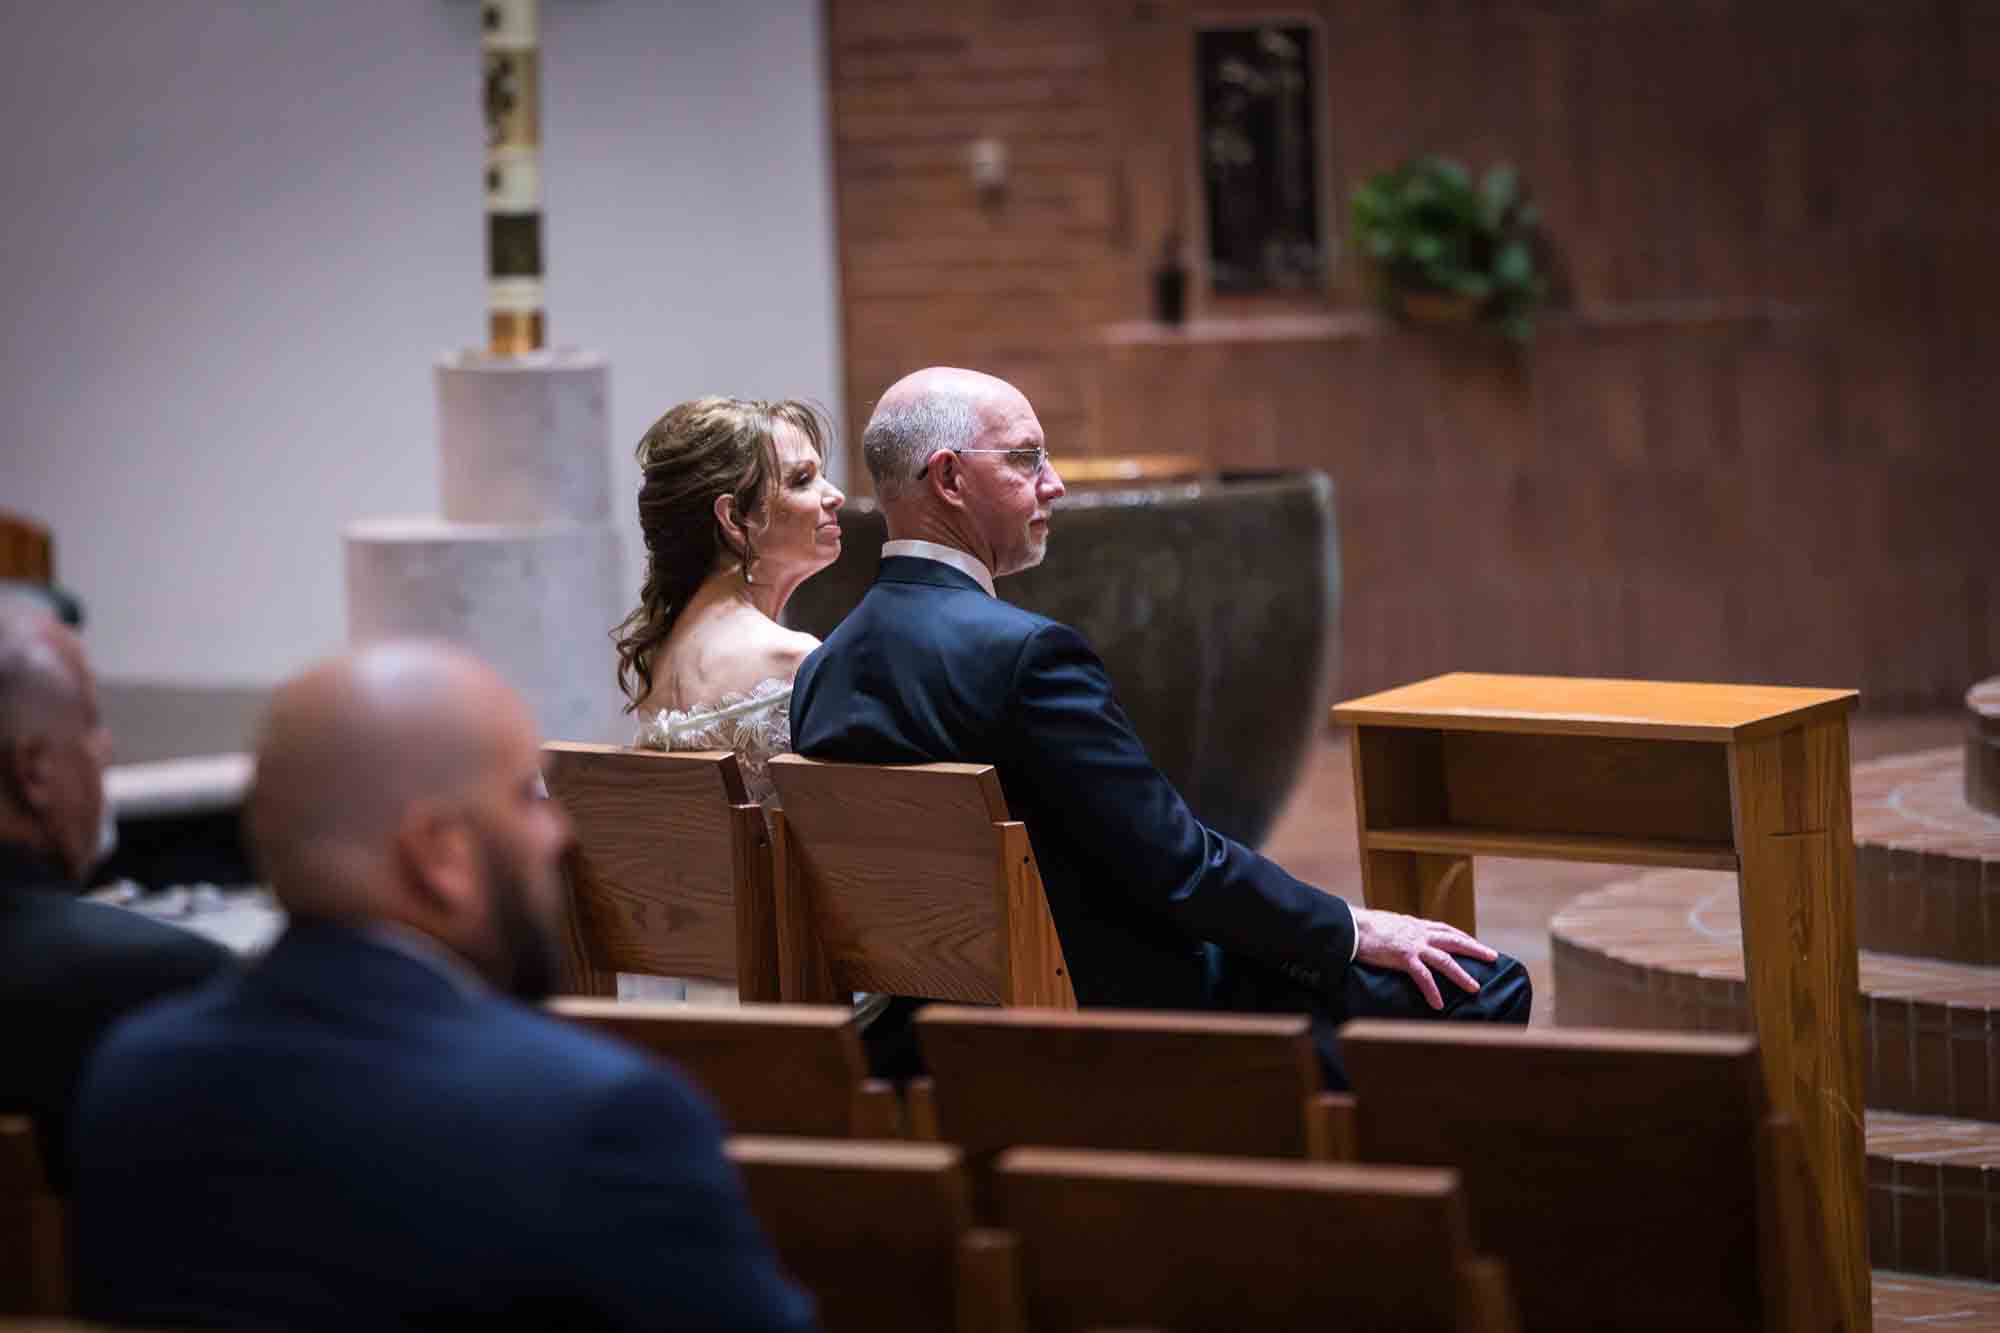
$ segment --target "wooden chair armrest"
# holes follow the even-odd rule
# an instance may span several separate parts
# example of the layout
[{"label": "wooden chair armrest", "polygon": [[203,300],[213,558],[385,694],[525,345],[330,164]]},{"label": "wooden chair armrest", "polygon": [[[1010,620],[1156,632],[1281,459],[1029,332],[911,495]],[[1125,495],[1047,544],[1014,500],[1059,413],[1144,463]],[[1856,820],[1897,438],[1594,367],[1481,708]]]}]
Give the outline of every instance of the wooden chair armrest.
[{"label": "wooden chair armrest", "polygon": [[960,1237],[957,1260],[956,1333],[1027,1333],[1018,1266],[1018,1238],[1010,1231],[988,1228],[971,1228]]},{"label": "wooden chair armrest", "polygon": [[856,1138],[905,1138],[902,1108],[893,1086],[888,1081],[870,1078],[862,1081],[856,1088],[852,1118],[852,1131]]},{"label": "wooden chair armrest", "polygon": [[1347,1093],[1322,1092],[1311,1097],[1305,1105],[1307,1157],[1312,1160],[1334,1162],[1354,1162],[1359,1160],[1355,1096]]},{"label": "wooden chair armrest", "polygon": [[1521,1326],[1519,1313],[1505,1265],[1497,1259],[1486,1256],[1475,1256],[1460,1271],[1461,1327],[1471,1333],[1519,1333]]},{"label": "wooden chair armrest", "polygon": [[905,1112],[909,1137],[915,1140],[930,1142],[943,1142],[936,1106],[934,1081],[928,1077],[919,1077],[910,1080],[905,1086]]}]

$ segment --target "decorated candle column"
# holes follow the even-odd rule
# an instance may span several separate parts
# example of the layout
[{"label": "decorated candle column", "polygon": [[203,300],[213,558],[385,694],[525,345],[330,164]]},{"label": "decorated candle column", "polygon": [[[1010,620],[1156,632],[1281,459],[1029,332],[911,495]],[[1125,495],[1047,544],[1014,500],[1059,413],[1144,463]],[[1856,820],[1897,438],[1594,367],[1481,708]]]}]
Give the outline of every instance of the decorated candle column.
[{"label": "decorated candle column", "polygon": [[586,349],[544,347],[538,116],[539,78],[535,0],[483,0],[481,11],[486,117],[486,199],[489,306],[489,346],[442,356],[436,367],[442,515],[362,520],[345,533],[349,636],[356,643],[406,636],[438,637],[457,643],[489,662],[531,702],[545,736],[595,742],[630,737],[631,725],[621,714],[610,630],[627,608],[609,481],[607,362]]},{"label": "decorated candle column", "polygon": [[489,348],[497,356],[515,356],[542,348],[547,344],[544,306],[539,116],[540,80],[536,0],[482,0],[483,105],[486,134],[485,193],[488,272]]}]

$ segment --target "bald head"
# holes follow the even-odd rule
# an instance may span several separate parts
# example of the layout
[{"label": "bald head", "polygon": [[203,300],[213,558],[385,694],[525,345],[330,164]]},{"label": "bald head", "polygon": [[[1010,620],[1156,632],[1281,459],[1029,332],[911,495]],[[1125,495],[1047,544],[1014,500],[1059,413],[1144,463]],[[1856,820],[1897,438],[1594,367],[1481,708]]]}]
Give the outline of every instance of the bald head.
[{"label": "bald head", "polygon": [[386,643],[322,664],[280,688],[273,699],[260,737],[255,781],[245,820],[258,866],[291,911],[338,917],[377,914],[396,891],[397,838],[414,806],[464,803],[522,744],[533,747],[534,725],[524,705],[489,667],[456,649],[433,642]]},{"label": "bald head", "polygon": [[90,684],[90,674],[80,640],[41,598],[11,591],[0,594],[0,740],[10,741],[54,727],[73,724],[80,719]]},{"label": "bald head", "polygon": [[80,640],[41,599],[0,593],[0,840],[27,845],[54,862],[80,885],[98,858],[106,806],[103,779],[111,742],[99,716],[96,687]]},{"label": "bald head", "polygon": [[977,371],[952,367],[931,367],[908,374],[890,386],[880,398],[863,434],[863,453],[878,495],[883,501],[898,499],[911,484],[927,458],[936,450],[976,447],[978,439],[998,421],[1017,414],[1033,415],[1025,396],[1005,380]]}]

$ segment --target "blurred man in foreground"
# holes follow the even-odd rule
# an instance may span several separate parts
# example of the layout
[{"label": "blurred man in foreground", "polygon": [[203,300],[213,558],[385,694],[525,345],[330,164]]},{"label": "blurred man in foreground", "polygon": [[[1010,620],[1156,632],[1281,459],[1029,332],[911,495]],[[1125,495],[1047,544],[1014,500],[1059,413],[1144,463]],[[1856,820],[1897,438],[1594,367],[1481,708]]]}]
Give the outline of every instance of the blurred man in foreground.
[{"label": "blurred man in foreground", "polygon": [[555,982],[564,908],[557,863],[570,834],[562,812],[539,793],[537,733],[525,705],[486,666],[441,645],[388,644],[318,668],[279,690],[264,728],[246,821],[254,858],[294,922],[266,959],[236,981],[132,1018],[106,1038],[80,1093],[76,1217],[79,1305],[90,1317],[137,1323],[332,1329],[362,1328],[795,1329],[811,1326],[810,1302],[783,1280],[745,1204],[711,1111],[670,1072],[637,1053],[556,1022],[530,1008]]},{"label": "blurred man in foreground", "polygon": [[28,1114],[38,1125],[47,1171],[59,1189],[67,1182],[66,1127],[77,1078],[90,1048],[116,1018],[156,997],[197,985],[231,965],[228,952],[206,939],[128,911],[81,899],[84,883],[99,855],[105,818],[104,773],[111,741],[99,717],[95,684],[80,641],[43,601],[20,595],[0,595],[0,1025],[9,1035],[6,1060],[0,1062],[0,1111]]}]

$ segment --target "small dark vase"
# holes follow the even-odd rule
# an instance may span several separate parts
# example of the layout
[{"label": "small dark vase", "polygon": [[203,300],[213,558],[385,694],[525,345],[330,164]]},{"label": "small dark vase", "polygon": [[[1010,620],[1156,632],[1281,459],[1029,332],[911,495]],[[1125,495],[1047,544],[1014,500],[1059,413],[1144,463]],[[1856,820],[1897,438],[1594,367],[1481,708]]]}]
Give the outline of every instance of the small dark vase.
[{"label": "small dark vase", "polygon": [[1168,259],[1153,271],[1154,317],[1162,324],[1177,326],[1184,322],[1186,311],[1187,270],[1175,259]]}]

